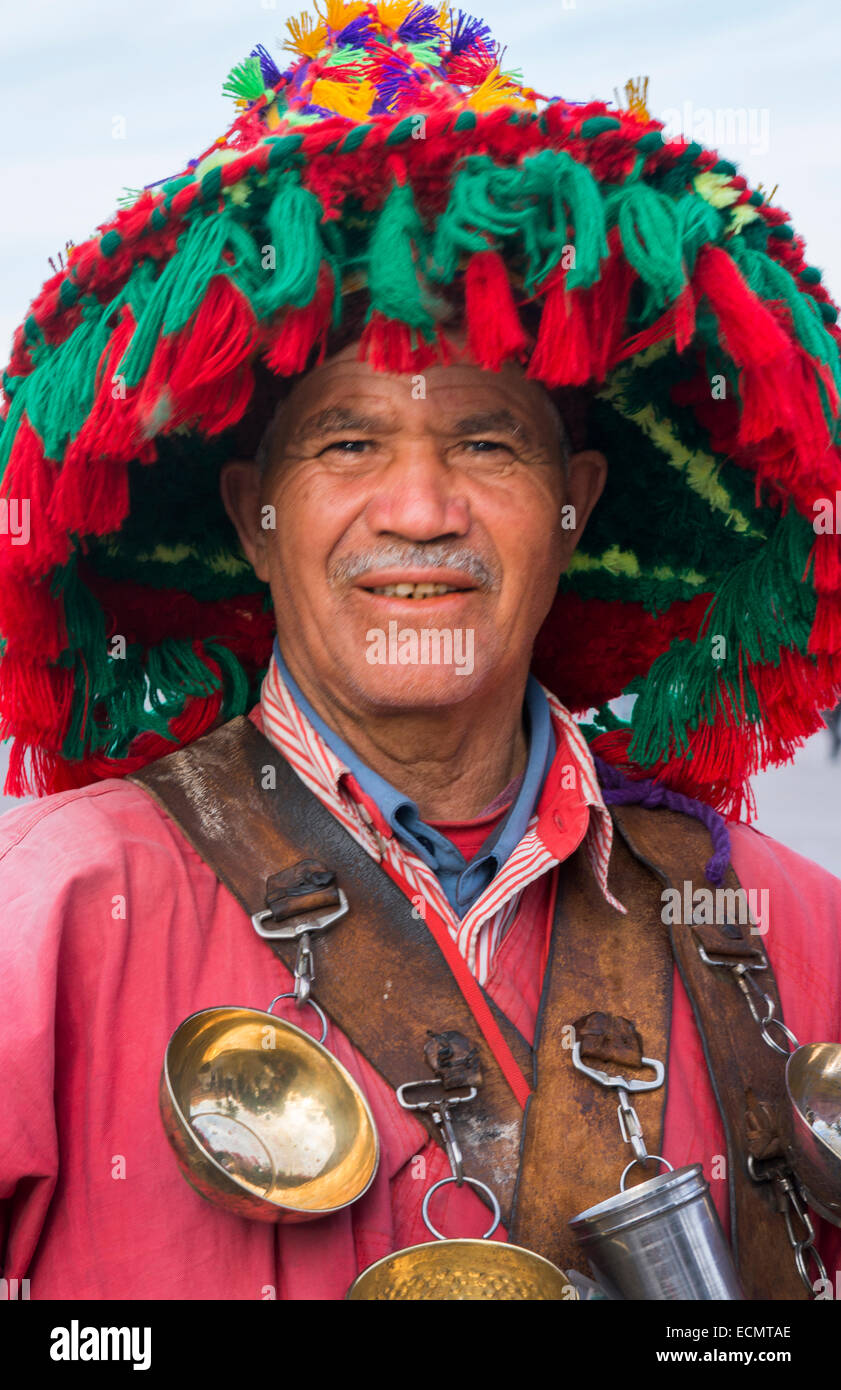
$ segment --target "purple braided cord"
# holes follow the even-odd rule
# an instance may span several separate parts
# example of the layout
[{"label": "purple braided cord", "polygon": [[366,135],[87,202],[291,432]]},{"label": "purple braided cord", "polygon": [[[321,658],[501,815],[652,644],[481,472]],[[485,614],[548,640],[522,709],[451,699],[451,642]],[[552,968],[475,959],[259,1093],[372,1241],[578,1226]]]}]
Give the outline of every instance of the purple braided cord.
[{"label": "purple braided cord", "polygon": [[724,820],[711,806],[672,790],[653,780],[635,781],[627,778],[617,769],[594,754],[594,761],[606,804],[613,805],[639,804],[651,809],[662,806],[697,818],[710,830],[715,852],[706,865],[705,874],[708,881],[717,886],[722,883],[731,855],[730,836]]}]

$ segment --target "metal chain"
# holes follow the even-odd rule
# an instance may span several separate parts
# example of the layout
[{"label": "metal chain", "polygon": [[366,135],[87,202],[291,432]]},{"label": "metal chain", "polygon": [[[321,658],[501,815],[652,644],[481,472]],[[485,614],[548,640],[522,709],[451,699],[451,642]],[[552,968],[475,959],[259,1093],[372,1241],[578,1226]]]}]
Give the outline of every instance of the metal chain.
[{"label": "metal chain", "polygon": [[[827,1272],[821,1257],[814,1244],[815,1230],[805,1203],[794,1176],[781,1159],[770,1163],[764,1172],[758,1171],[755,1159],[751,1155],[747,1161],[749,1174],[753,1182],[773,1182],[778,1200],[778,1206],[784,1218],[789,1242],[794,1252],[795,1263],[804,1286],[811,1295],[815,1294],[814,1281],[809,1276],[807,1261],[811,1257],[820,1279],[827,1280]],[[795,1220],[799,1222],[804,1234],[799,1239],[794,1228]]]},{"label": "metal chain", "polygon": [[314,971],[314,957],[308,933],[304,933],[300,938],[298,946],[294,971],[294,994],[299,1006],[309,1001],[315,976]]},{"label": "metal chain", "polygon": [[646,1150],[642,1127],[638,1115],[630,1101],[628,1094],[624,1089],[619,1088],[618,1093],[620,1100],[618,1108],[618,1118],[623,1141],[630,1144],[635,1157],[644,1166],[648,1161],[649,1156]]},{"label": "metal chain", "polygon": [[[753,1156],[749,1156],[747,1163],[749,1175],[754,1182],[774,1181],[779,1208],[785,1220],[788,1239],[794,1253],[795,1264],[804,1286],[810,1295],[815,1295],[814,1281],[810,1280],[808,1262],[810,1258],[821,1279],[827,1279],[825,1266],[815,1246],[815,1230],[793,1171],[781,1161],[774,1162],[765,1173],[758,1172]],[[727,965],[748,1004],[753,1019],[759,1025],[761,1038],[771,1049],[788,1058],[792,1047],[781,1045],[769,1031],[775,1027],[795,1050],[799,1045],[796,1035],[776,1016],[776,1007],[773,1000],[757,983],[751,971],[757,968],[741,961],[736,964],[711,960],[702,948],[700,954],[707,965]],[[799,1240],[795,1231],[795,1221],[799,1222],[803,1235]]]}]

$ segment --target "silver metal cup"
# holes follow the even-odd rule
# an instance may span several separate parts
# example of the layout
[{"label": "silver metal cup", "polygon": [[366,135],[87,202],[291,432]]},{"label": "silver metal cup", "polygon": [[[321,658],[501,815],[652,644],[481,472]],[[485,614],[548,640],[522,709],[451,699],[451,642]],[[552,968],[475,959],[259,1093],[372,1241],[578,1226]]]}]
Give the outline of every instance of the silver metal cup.
[{"label": "silver metal cup", "polygon": [[637,1185],[578,1215],[569,1223],[600,1284],[611,1299],[640,1300],[740,1300],[744,1298],[701,1165],[695,1164],[676,1169]]}]

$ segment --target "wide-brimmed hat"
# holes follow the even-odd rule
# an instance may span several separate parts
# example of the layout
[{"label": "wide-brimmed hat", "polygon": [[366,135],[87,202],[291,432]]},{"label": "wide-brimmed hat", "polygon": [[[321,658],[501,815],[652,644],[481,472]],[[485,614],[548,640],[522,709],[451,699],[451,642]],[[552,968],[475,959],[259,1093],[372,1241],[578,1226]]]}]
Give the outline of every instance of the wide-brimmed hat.
[{"label": "wide-brimmed hat", "polygon": [[[286,60],[260,47],[233,69],[224,87],[240,108],[231,128],[176,175],[133,195],[46,283],[16,335],[5,378],[6,416],[0,440],[0,635],[0,733],[14,740],[6,791],[46,793],[129,772],[251,707],[270,657],[274,621],[269,590],[252,572],[219,497],[218,471],[266,404],[266,384],[306,371],[339,341],[346,307],[364,305],[362,351],[376,368],[414,372],[448,356],[447,327],[462,324],[474,358],[490,371],[513,359],[547,387],[590,390],[589,441],[608,455],[609,479],[537,641],[533,669],[574,712],[600,711],[586,729],[598,754],[632,776],[653,776],[730,814],[744,810],[750,774],[789,755],[835,702],[841,680],[841,573],[838,538],[827,514],[840,486],[838,315],[789,220],[727,162],[694,142],[665,138],[632,89],[626,107],[543,98],[510,71],[483,21],[420,3],[327,0],[322,12],[290,21]],[[637,694],[630,726],[620,725],[606,705],[623,692]]]}]

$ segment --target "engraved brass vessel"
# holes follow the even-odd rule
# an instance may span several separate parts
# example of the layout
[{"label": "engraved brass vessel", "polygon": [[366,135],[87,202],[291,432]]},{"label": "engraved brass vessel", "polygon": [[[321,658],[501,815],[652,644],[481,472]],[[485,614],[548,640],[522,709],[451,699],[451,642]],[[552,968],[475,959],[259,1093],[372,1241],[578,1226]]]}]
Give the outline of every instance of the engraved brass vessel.
[{"label": "engraved brass vessel", "polygon": [[300,1028],[262,1010],[231,1006],[203,1010],[183,1020],[169,1041],[162,1069],[159,1096],[162,1121],[184,1177],[202,1196],[235,1215],[268,1222],[300,1222],[331,1214],[357,1200],[371,1185],[379,1160],[379,1142],[371,1111],[357,1083],[327,1049]]},{"label": "engraved brass vessel", "polygon": [[415,1245],[387,1256],[370,1266],[358,1276],[346,1294],[346,1299],[353,1301],[501,1301],[526,1300],[577,1301],[580,1295],[559,1268],[543,1257],[516,1245],[481,1239],[449,1239]]}]

